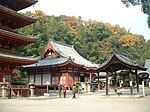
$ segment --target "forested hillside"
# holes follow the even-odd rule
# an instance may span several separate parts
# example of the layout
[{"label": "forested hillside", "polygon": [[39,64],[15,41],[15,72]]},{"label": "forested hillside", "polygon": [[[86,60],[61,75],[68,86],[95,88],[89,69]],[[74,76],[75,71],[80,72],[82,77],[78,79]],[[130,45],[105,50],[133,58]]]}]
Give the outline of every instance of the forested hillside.
[{"label": "forested hillside", "polygon": [[34,13],[28,12],[24,13],[26,15],[38,18],[38,21],[34,24],[17,30],[21,33],[27,35],[35,36],[39,36],[40,37],[38,41],[34,44],[31,44],[25,47],[24,47],[17,49],[22,55],[31,56],[39,56],[42,52],[45,46],[49,39],[53,39],[57,41],[61,41],[63,43],[72,44],[77,51],[81,55],[87,59],[98,64],[99,64],[105,61],[109,54],[110,54],[114,51],[116,51],[122,54],[126,55],[132,59],[133,59],[140,63],[144,63],[145,59],[150,59],[150,40],[146,41],[143,36],[137,34],[133,34],[129,31],[124,28],[117,25],[114,26],[109,23],[105,23],[97,21],[90,20],[86,21],[81,18],[83,17],[63,16],[65,15],[59,16],[49,16],[40,11],[35,11]]}]

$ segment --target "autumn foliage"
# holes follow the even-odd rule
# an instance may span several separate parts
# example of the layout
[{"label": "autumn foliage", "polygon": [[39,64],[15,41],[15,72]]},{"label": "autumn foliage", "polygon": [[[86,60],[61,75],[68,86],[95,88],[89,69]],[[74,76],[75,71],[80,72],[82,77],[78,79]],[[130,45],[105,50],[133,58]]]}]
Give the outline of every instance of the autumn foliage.
[{"label": "autumn foliage", "polygon": [[37,40],[37,43],[28,45],[28,46],[17,49],[20,53],[21,54],[27,56],[36,56],[36,57],[40,56],[43,51],[43,50],[49,39],[52,39],[59,42],[74,45],[74,47],[80,55],[89,60],[98,64],[104,62],[111,53],[115,51],[128,55],[128,56],[137,61],[144,62],[145,59],[150,58],[149,49],[150,49],[149,42],[144,39],[144,36],[136,34],[133,34],[127,30],[123,27],[121,27],[118,25],[112,25],[109,23],[105,23],[101,21],[91,20],[92,19],[86,20],[82,19],[82,17],[68,16],[63,15],[57,16],[53,16],[55,15],[49,16],[47,15],[43,12],[38,10],[33,13],[29,12],[25,13],[25,15],[31,16],[39,19],[38,20],[38,21],[32,25],[21,28],[18,31],[22,34],[36,36],[37,34],[40,38],[38,42]]},{"label": "autumn foliage", "polygon": [[130,35],[132,34],[128,34],[124,35],[119,38],[119,42],[121,42],[123,47],[126,46],[130,46],[128,47],[133,46],[134,46],[134,45],[139,43],[140,40],[139,39],[138,35],[132,35],[134,34]]}]

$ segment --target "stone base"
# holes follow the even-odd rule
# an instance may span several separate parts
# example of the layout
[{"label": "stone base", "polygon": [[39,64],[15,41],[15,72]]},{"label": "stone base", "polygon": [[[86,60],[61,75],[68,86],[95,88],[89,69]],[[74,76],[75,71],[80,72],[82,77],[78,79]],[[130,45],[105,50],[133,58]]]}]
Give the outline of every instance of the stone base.
[{"label": "stone base", "polygon": [[50,96],[50,94],[48,93],[44,93],[44,96]]}]

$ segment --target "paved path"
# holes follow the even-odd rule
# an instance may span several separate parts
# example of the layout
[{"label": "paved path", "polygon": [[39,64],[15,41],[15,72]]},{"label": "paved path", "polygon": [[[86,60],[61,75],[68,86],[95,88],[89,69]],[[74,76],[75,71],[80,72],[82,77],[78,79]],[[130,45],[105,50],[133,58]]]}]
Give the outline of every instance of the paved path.
[{"label": "paved path", "polygon": [[95,95],[77,95],[77,97],[76,99],[72,99],[70,95],[66,98],[58,98],[57,96],[53,97],[43,97],[29,98],[25,98],[7,99],[0,99],[0,112],[150,112],[150,96],[146,96],[145,98],[126,98],[118,97],[114,98],[106,97],[102,97],[102,96],[98,94],[93,94]]}]

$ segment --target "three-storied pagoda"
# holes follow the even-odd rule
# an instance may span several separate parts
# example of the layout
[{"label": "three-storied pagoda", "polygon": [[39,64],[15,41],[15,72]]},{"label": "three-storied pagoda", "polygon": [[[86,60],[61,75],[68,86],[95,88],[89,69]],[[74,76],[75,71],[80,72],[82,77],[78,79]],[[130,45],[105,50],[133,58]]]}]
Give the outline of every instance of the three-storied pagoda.
[{"label": "three-storied pagoda", "polygon": [[33,37],[29,37],[24,35],[19,34],[16,30],[16,29],[24,26],[29,25],[35,22],[36,20],[37,19],[30,18],[22,15],[16,12],[18,11],[25,8],[30,6],[36,3],[38,1],[36,0],[0,0],[0,82],[2,82],[4,77],[7,82],[11,82],[13,71],[16,68],[20,67],[21,65],[25,65],[34,63],[38,60],[32,59],[34,58],[23,57],[19,55],[19,53],[14,50],[16,47],[25,46],[32,43],[36,41],[37,38]]},{"label": "three-storied pagoda", "polygon": [[60,83],[62,85],[72,86],[74,83],[79,82],[87,82],[92,80],[92,76],[94,72],[95,68],[99,67],[98,66],[98,65],[87,60],[77,53],[77,52],[72,45],[64,44],[57,42],[53,40],[50,40],[47,45],[48,46],[44,49],[44,53],[41,55],[41,59],[37,63],[25,66],[23,67],[28,71],[29,77],[29,82],[31,83],[35,83],[38,88],[45,88],[47,80],[50,84],[50,88],[53,89],[55,89],[56,88],[58,83]]}]

